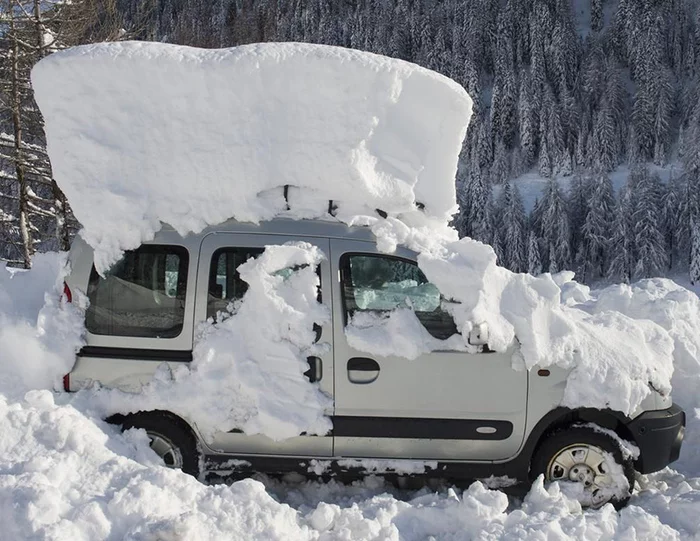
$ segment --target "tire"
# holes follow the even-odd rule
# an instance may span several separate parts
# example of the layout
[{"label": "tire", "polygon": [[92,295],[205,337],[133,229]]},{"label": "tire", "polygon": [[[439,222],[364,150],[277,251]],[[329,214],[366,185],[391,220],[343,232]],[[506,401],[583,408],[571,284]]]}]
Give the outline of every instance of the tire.
[{"label": "tire", "polygon": [[186,473],[198,478],[200,474],[200,454],[195,437],[188,425],[178,417],[169,413],[153,411],[154,412],[141,412],[124,416],[120,421],[123,431],[133,428],[144,429],[149,437],[151,444],[151,448],[163,461],[166,467],[174,469],[179,469]]},{"label": "tire", "polygon": [[[619,445],[612,437],[588,427],[574,427],[555,432],[540,444],[531,462],[531,475],[533,479],[542,473],[546,483],[557,481],[567,481],[580,483],[584,486],[582,496],[579,500],[584,507],[598,508],[607,503],[613,504],[617,510],[628,504],[634,485],[634,469],[631,460],[624,458]],[[610,465],[610,456],[614,463]]]}]

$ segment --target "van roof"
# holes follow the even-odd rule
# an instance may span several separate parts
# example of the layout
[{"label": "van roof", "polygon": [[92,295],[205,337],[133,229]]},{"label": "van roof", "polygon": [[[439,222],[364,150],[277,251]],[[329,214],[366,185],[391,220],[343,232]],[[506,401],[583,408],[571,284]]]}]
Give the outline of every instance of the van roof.
[{"label": "van roof", "polygon": [[[269,221],[262,221],[257,224],[250,222],[241,222],[234,220],[229,220],[219,224],[208,227],[196,235],[201,236],[216,232],[257,233],[263,233],[296,236],[301,236],[341,238],[347,238],[356,240],[371,241],[375,240],[370,228],[365,226],[349,226],[339,221],[321,220],[317,219],[309,220],[303,220],[284,218],[276,218]],[[161,231],[173,231],[173,227],[164,223]],[[159,234],[157,234],[152,242],[157,242]]]}]

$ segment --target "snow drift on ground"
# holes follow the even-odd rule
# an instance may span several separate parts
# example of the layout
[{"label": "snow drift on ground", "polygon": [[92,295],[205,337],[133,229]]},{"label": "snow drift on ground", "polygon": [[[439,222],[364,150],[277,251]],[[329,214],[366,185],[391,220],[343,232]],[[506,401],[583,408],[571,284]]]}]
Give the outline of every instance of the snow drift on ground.
[{"label": "snow drift on ground", "polygon": [[[448,541],[477,539],[640,540],[700,539],[700,458],[696,449],[700,436],[700,424],[694,414],[700,407],[697,391],[700,369],[691,354],[687,363],[678,365],[674,387],[691,419],[679,464],[685,476],[669,468],[642,478],[629,506],[618,514],[610,505],[596,511],[584,511],[565,485],[554,484],[546,489],[539,479],[523,498],[488,488],[478,481],[465,490],[447,485],[413,491],[397,489],[374,477],[352,485],[311,481],[289,483],[267,480],[247,480],[228,485],[205,486],[191,477],[158,465],[158,459],[149,449],[145,433],[131,430],[123,435],[99,419],[100,412],[86,392],[72,395],[47,391],[74,356],[65,346],[77,347],[80,342],[74,335],[57,334],[49,338],[41,329],[40,298],[54,304],[60,293],[53,276],[63,265],[63,256],[45,255],[32,271],[16,273],[10,279],[5,268],[0,275],[0,360],[0,501],[1,539],[86,540],[284,540],[422,541],[431,538]],[[590,314],[605,309],[609,302],[632,318],[652,317],[659,325],[672,328],[687,349],[700,338],[698,298],[669,280],[651,280],[592,293],[574,283],[562,280],[563,302],[581,304]],[[6,356],[7,346],[22,340],[25,355]],[[72,307],[63,303],[53,317],[70,316]],[[4,376],[22,372],[27,376],[19,381]],[[44,365],[48,351],[57,362]]]},{"label": "snow drift on ground", "polygon": [[83,314],[80,308],[81,298],[76,295],[75,304],[64,306],[59,297],[62,290],[62,278],[66,261],[65,254],[35,254],[32,273],[19,271],[11,272],[0,262],[0,388],[9,393],[21,393],[32,388],[51,388],[60,381],[61,376],[71,370],[75,360],[75,354],[82,344],[82,334],[84,326]]},{"label": "snow drift on ground", "polygon": [[243,264],[237,269],[248,288],[243,298],[226,313],[220,313],[218,323],[206,322],[199,330],[193,351],[193,361],[189,366],[183,365],[171,373],[164,363],[154,379],[137,394],[97,388],[91,402],[104,408],[103,415],[163,409],[195,421],[202,436],[209,440],[215,433],[239,429],[248,434],[263,434],[274,440],[283,440],[303,433],[324,435],[333,428],[326,410],[332,410],[332,400],[302,374],[308,370],[307,357],[318,355],[328,344],[315,344],[314,323],[322,325],[330,321],[330,311],[316,299],[319,280],[316,270],[324,256],[318,248],[303,242],[292,242],[279,246],[268,246],[261,255]]},{"label": "snow drift on ground", "polygon": [[[471,100],[459,85],[445,77],[410,63],[359,51],[320,45],[281,43],[258,44],[222,50],[207,50],[155,43],[127,42],[83,46],[54,54],[41,61],[32,71],[33,88],[44,118],[54,177],[62,188],[84,230],[83,235],[95,249],[98,271],[117,261],[122,250],[136,248],[160,229],[160,222],[167,222],[183,234],[234,217],[248,222],[271,218],[286,209],[283,186],[295,188],[288,196],[292,207],[305,216],[325,216],[332,199],[339,215],[367,214],[379,208],[393,215],[429,216],[445,223],[456,210],[454,181],[458,156],[471,112]],[[424,206],[419,214],[415,203]]]}]

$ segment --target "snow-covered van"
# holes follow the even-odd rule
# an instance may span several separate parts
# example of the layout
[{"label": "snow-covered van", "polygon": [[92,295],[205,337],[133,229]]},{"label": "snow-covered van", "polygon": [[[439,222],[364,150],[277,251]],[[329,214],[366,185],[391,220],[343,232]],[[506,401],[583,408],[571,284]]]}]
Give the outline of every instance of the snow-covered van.
[{"label": "snow-covered van", "polygon": [[[73,391],[98,384],[130,398],[131,402],[110,398],[122,408],[110,420],[126,428],[142,427],[165,464],[194,475],[245,475],[255,472],[334,475],[346,472],[420,473],[429,477],[468,478],[504,477],[526,481],[544,473],[545,480],[579,482],[583,501],[590,505],[624,504],[632,491],[635,470],[642,473],[658,471],[679,457],[686,416],[666,393],[651,392],[630,415],[610,409],[562,407],[569,370],[554,364],[525,370],[512,368],[519,342],[499,353],[489,346],[489,326],[475,326],[469,334],[467,351],[462,340],[450,340],[459,332],[441,294],[416,264],[418,253],[399,246],[393,254],[379,252],[372,230],[329,221],[276,219],[256,225],[231,221],[183,237],[167,225],[139,249],[127,251],[121,260],[100,275],[93,264],[93,249],[78,236],[72,248],[66,296],[87,295],[86,342],[71,373],[64,378],[65,390]],[[315,315],[309,346],[285,345],[307,353],[307,365],[278,369],[281,385],[253,367],[240,368],[256,355],[252,348],[277,356],[286,339],[253,336],[257,328],[286,322],[278,313],[254,313],[277,310],[274,306],[320,306],[329,313]],[[218,364],[207,371],[206,362],[216,348],[211,342],[212,329],[238,318],[227,338],[246,342],[246,350],[236,350],[238,366],[234,379]],[[326,424],[287,438],[286,430],[305,409],[319,406]],[[252,425],[251,402],[255,408],[302,383],[312,391],[295,395],[301,403],[279,402]],[[372,329],[389,321],[386,316],[399,310],[417,318],[420,326],[399,325],[373,341]],[[276,267],[260,255],[277,248],[314,251],[316,259],[302,260],[298,253]],[[203,387],[184,369],[194,358],[199,358],[210,384]],[[406,351],[420,333],[436,344],[427,351]],[[259,260],[268,273],[257,283],[250,262]],[[167,385],[173,386],[165,407],[155,407],[155,396],[167,396]],[[227,416],[237,419],[229,430],[218,430]],[[307,279],[313,280],[315,299],[304,292]],[[286,311],[290,328],[302,314]],[[251,397],[252,402],[229,400],[235,393]],[[291,281],[301,268],[307,270],[304,280]],[[363,318],[376,323],[362,327]],[[274,289],[289,281],[288,289]],[[207,415],[224,419],[213,423]]]}]

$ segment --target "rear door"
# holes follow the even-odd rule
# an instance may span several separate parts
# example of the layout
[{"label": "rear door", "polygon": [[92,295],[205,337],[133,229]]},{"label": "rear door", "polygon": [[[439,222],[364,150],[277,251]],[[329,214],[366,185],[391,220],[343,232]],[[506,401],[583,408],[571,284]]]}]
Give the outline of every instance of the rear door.
[{"label": "rear door", "polygon": [[157,240],[144,244],[136,250],[130,250],[101,277],[92,265],[93,251],[79,236],[75,241],[71,253],[73,269],[67,281],[71,290],[85,292],[90,302],[86,314],[86,344],[81,350],[70,376],[70,390],[76,390],[97,381],[103,385],[137,393],[144,384],[148,383],[161,363],[166,362],[173,367],[192,360],[192,337],[197,261],[200,239],[195,237],[182,237],[174,231],[160,231]]},{"label": "rear door", "polygon": [[[471,354],[447,349],[421,355],[413,360],[395,355],[382,356],[351,347],[344,329],[352,315],[365,313],[380,316],[396,306],[411,306],[424,328],[435,337],[444,338],[456,331],[450,316],[438,308],[439,295],[415,264],[415,253],[405,250],[390,256],[378,253],[373,243],[360,241],[331,240],[333,282],[335,329],[335,386],[336,414],[334,419],[335,455],[351,457],[388,457],[422,459],[501,460],[514,456],[522,443],[526,416],[528,372],[511,369],[513,350],[502,354],[490,352]],[[374,336],[375,345],[382,347],[394,340],[392,336]]]},{"label": "rear door", "polygon": [[[217,311],[224,310],[230,301],[240,299],[248,288],[238,275],[236,268],[250,257],[256,257],[269,245],[281,245],[291,240],[307,242],[320,248],[327,257],[318,268],[321,284],[320,301],[331,306],[330,251],[328,239],[320,238],[289,237],[276,235],[241,233],[211,233],[203,239],[200,250],[195,310],[195,321],[200,322],[215,315]],[[239,454],[283,455],[294,456],[331,456],[333,447],[332,436],[300,436],[277,442],[263,435],[248,436],[238,431],[217,434],[210,446],[215,451]],[[318,384],[325,393],[333,398],[333,345],[332,324],[318,328],[317,341],[330,345],[325,352],[309,360],[314,376],[319,377]],[[333,413],[332,409],[327,412],[330,417]]]}]

